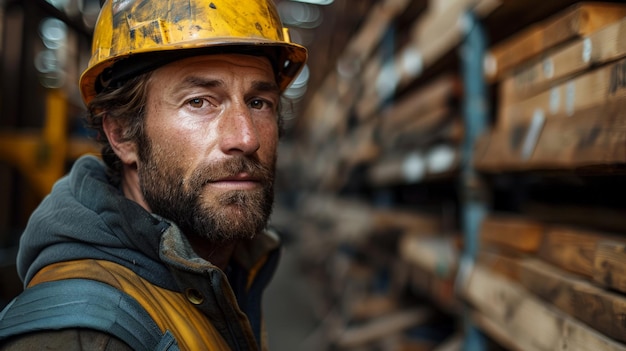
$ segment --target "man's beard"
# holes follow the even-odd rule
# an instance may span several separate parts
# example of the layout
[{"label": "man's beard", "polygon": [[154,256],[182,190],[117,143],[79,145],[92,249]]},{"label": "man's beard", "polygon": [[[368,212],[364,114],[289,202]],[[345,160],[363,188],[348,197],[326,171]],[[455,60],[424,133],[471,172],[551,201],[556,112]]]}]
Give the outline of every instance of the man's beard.
[{"label": "man's beard", "polygon": [[[153,212],[177,224],[186,236],[193,235],[217,244],[251,238],[265,228],[272,211],[275,158],[266,166],[256,159],[244,156],[237,156],[218,162],[203,165],[194,170],[189,179],[182,179],[185,170],[177,164],[176,155],[169,155],[153,150],[152,143],[147,140],[139,145],[139,158],[142,165],[138,170],[140,186],[145,200]],[[262,185],[261,189],[247,190],[236,190],[214,193],[210,192],[209,182],[233,176],[241,173],[246,173]]]}]

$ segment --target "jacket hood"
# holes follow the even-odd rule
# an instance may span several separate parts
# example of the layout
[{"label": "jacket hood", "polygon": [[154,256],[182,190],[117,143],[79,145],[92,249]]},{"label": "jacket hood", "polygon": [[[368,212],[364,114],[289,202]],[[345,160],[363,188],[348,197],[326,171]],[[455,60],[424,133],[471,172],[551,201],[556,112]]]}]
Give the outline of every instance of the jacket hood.
[{"label": "jacket hood", "polygon": [[165,288],[176,290],[176,285],[167,268],[159,260],[159,246],[161,234],[170,227],[169,223],[152,215],[136,203],[124,197],[120,190],[109,184],[104,165],[97,157],[86,156],[77,160],[69,174],[57,182],[50,193],[33,213],[21,238],[17,261],[18,274],[26,286],[34,275],[44,266],[58,262],[88,258],[101,259],[115,262],[127,267],[151,282]]}]

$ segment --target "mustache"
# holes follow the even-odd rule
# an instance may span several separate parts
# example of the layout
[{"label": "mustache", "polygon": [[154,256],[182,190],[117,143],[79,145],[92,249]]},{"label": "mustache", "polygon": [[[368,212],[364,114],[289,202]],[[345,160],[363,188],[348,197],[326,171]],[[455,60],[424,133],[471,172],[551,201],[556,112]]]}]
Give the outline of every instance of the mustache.
[{"label": "mustache", "polygon": [[212,182],[222,179],[236,176],[242,173],[246,173],[250,177],[263,183],[273,183],[274,175],[275,161],[267,166],[255,159],[241,156],[231,158],[201,165],[194,173],[189,182],[193,187],[200,187]]}]

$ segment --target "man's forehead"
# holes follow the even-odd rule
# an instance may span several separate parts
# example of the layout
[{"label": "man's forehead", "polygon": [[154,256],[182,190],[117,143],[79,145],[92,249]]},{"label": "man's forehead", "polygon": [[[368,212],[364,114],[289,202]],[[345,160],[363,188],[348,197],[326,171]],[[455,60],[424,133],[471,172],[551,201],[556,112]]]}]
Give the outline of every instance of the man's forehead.
[{"label": "man's forehead", "polygon": [[205,67],[209,69],[213,68],[217,70],[229,67],[238,67],[249,68],[261,71],[265,71],[270,75],[274,76],[274,71],[270,61],[266,56],[261,56],[233,53],[225,53],[221,54],[212,54],[198,55],[186,57],[180,59],[169,63],[160,68],[175,67],[183,68],[192,65],[200,67]]},{"label": "man's forehead", "polygon": [[206,55],[191,56],[174,61],[155,70],[151,80],[157,80],[159,84],[167,83],[172,89],[203,88],[211,88],[226,87],[236,81],[243,82],[247,89],[270,92],[274,92],[279,95],[280,90],[270,62],[266,57],[241,54],[212,54]]}]

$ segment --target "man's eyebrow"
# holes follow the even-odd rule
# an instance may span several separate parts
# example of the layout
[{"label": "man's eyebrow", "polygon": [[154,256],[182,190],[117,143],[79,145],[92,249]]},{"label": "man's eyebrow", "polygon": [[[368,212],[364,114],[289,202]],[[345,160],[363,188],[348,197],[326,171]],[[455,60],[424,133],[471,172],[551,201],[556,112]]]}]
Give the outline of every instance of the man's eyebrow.
[{"label": "man's eyebrow", "polygon": [[[224,81],[219,79],[209,79],[201,77],[193,76],[189,76],[183,80],[178,88],[184,88],[203,87],[208,88],[217,87],[221,87],[226,85]],[[275,82],[265,81],[254,81],[252,84],[252,89],[256,91],[266,92],[270,92],[280,94],[280,89]]]},{"label": "man's eyebrow", "polygon": [[254,81],[252,85],[253,89],[253,90],[263,92],[269,92],[273,93],[280,94],[280,90],[278,86],[275,82],[263,81]]},{"label": "man's eyebrow", "polygon": [[200,77],[194,76],[188,76],[183,80],[179,86],[179,88],[184,88],[203,87],[207,88],[224,86],[226,84],[222,80],[216,79],[208,79]]}]

